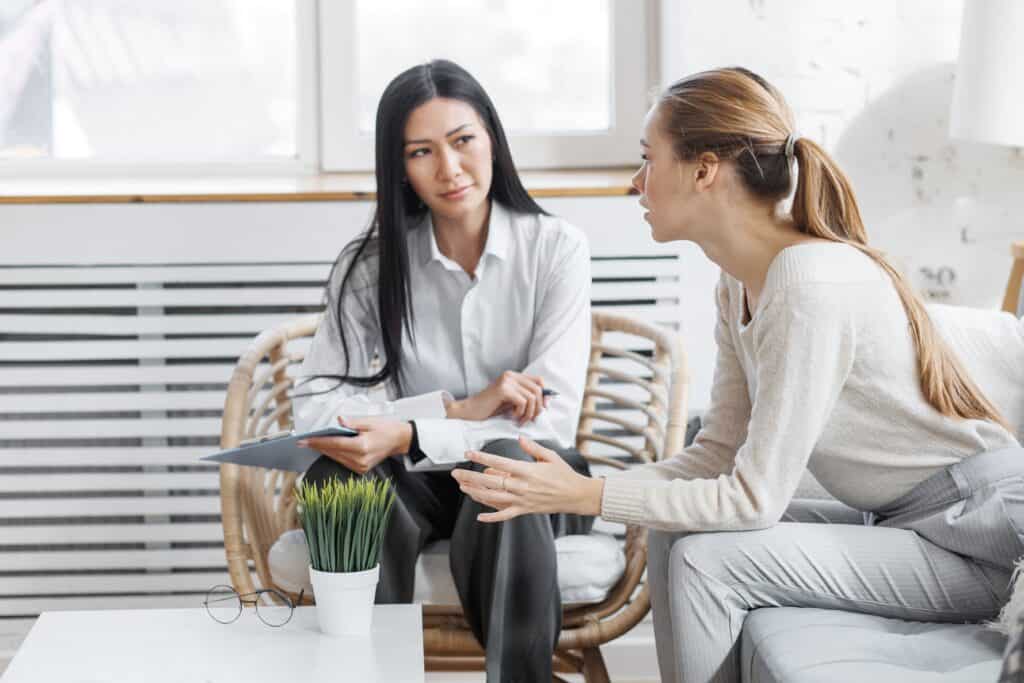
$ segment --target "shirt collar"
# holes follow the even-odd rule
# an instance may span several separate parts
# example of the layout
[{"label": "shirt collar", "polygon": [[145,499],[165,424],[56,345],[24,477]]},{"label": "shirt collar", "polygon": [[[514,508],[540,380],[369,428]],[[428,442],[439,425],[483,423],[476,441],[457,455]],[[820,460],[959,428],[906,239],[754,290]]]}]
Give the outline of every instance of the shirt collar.
[{"label": "shirt collar", "polygon": [[[489,220],[487,240],[484,249],[483,256],[490,254],[502,260],[507,260],[512,227],[512,216],[509,210],[496,201],[492,200]],[[442,253],[438,246],[430,213],[428,212],[421,228],[421,262],[424,266],[432,261],[440,262],[447,270],[461,270],[461,267]]]}]

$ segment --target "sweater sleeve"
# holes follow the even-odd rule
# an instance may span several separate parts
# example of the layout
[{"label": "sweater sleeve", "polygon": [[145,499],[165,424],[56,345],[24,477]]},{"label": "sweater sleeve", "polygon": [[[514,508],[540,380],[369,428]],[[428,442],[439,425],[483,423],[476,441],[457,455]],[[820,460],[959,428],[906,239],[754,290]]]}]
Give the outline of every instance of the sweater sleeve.
[{"label": "sweater sleeve", "polygon": [[636,479],[701,479],[712,478],[731,471],[738,448],[745,438],[751,409],[747,380],[737,355],[729,322],[731,307],[727,276],[723,273],[716,289],[716,302],[718,317],[714,333],[717,349],[710,403],[702,421],[702,425],[692,445],[680,453],[661,461],[615,473],[608,476]]},{"label": "sweater sleeve", "polygon": [[777,292],[760,311],[745,333],[753,334],[756,386],[746,438],[736,453],[732,470],[710,479],[682,479],[651,481],[611,477],[605,481],[602,518],[670,530],[694,531],[755,529],[771,526],[779,520],[792,497],[812,451],[832,411],[853,364],[856,331],[837,291],[817,284],[813,287],[795,287]]}]

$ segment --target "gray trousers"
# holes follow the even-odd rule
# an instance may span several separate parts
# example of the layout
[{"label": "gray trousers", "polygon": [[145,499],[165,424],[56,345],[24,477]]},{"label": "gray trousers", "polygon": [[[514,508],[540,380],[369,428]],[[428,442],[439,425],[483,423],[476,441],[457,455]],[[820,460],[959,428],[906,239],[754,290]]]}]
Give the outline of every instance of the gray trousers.
[{"label": "gray trousers", "polygon": [[1008,597],[1012,563],[1024,553],[1024,542],[1018,530],[1024,528],[1024,449],[1017,448],[976,455],[937,473],[891,504],[868,515],[837,502],[825,500],[793,501],[782,522],[767,529],[737,532],[675,533],[653,531],[650,536],[648,570],[661,681],[690,683],[740,681],[738,642],[747,612],[764,607],[808,607],[843,610],[918,621],[976,622],[994,617]]}]

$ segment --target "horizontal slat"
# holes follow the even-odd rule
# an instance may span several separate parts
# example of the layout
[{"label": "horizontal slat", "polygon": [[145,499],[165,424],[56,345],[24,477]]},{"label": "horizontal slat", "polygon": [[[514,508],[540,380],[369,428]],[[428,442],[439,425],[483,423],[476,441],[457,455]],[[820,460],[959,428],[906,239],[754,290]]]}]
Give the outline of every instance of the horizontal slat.
[{"label": "horizontal slat", "polygon": [[0,467],[90,467],[101,466],[114,467],[156,465],[193,465],[197,463],[198,458],[209,453],[210,448],[187,447],[167,448],[95,447],[67,448],[0,448]]},{"label": "horizontal slat", "polygon": [[0,675],[3,672],[20,647],[36,620],[33,616],[33,618],[0,618]]},{"label": "horizontal slat", "polygon": [[640,300],[647,299],[678,299],[683,291],[681,283],[670,281],[660,281],[656,282],[627,282],[593,283],[591,290],[591,298],[595,301]]},{"label": "horizontal slat", "polygon": [[604,346],[636,351],[637,350],[649,350],[654,348],[654,342],[645,337],[619,332],[607,332],[602,335],[601,342]]},{"label": "horizontal slat", "polygon": [[[0,291],[0,308],[22,309],[27,308],[67,308],[80,306],[94,308],[116,307],[243,306],[316,306],[322,305],[323,289],[318,287],[254,287],[224,288],[86,290],[78,289],[14,290]],[[622,300],[678,298],[683,289],[677,281],[593,283],[591,296],[595,300]]]},{"label": "horizontal slat", "polygon": [[678,325],[683,317],[683,307],[677,303],[659,303],[651,304],[627,305],[623,306],[611,304],[597,304],[592,306],[592,311],[596,311],[635,318],[645,322],[659,324],[671,324]]},{"label": "horizontal slat", "polygon": [[[0,386],[35,387],[80,386],[110,386],[176,384],[228,384],[234,368],[234,363],[219,363],[215,364],[186,364],[141,366],[133,365],[122,365],[78,367],[55,366],[51,367],[0,367]],[[264,369],[267,365],[260,365],[257,371]]]},{"label": "horizontal slat", "polygon": [[[629,400],[641,402],[647,402],[651,396],[646,390],[639,386],[632,384],[611,383],[600,385],[601,390],[610,391]],[[598,402],[606,402],[605,398],[599,398]]]},{"label": "horizontal slat", "polygon": [[[0,285],[61,285],[197,283],[268,282],[324,282],[332,264],[328,262],[303,264],[269,264],[196,266],[53,267],[0,268]],[[619,258],[607,259],[595,259],[591,266],[593,277],[648,277],[680,274],[680,263],[677,258],[653,259]]]},{"label": "horizontal slat", "polygon": [[216,522],[190,522],[186,523],[112,524],[67,524],[16,526],[0,525],[0,545],[101,544],[118,543],[173,542],[214,542],[223,541],[223,530],[221,524]]},{"label": "horizontal slat", "polygon": [[591,273],[593,278],[637,278],[660,277],[678,277],[681,273],[681,262],[677,259],[604,259],[591,261]]},{"label": "horizontal slat", "polygon": [[[587,447],[590,453],[597,455],[610,455],[618,457],[628,457],[627,453],[612,446],[598,442],[588,442]],[[615,438],[623,442],[627,445],[639,449],[644,449],[645,443],[642,437],[626,436],[616,436]]]},{"label": "horizontal slat", "polygon": [[106,609],[147,609],[192,608],[199,607],[208,587],[195,589],[184,595],[118,596],[18,598],[0,598],[0,616],[15,615],[35,615],[48,611]]},{"label": "horizontal slat", "polygon": [[[252,342],[252,338],[213,339],[96,341],[12,342],[0,343],[0,361],[65,361],[188,358],[238,358]],[[309,345],[311,338],[293,340],[290,347],[298,351],[306,349]]]},{"label": "horizontal slat", "polygon": [[219,490],[219,472],[185,472],[93,473],[57,474],[0,474],[0,493],[57,492],[185,490]]},{"label": "horizontal slat", "polygon": [[20,420],[0,421],[0,439],[79,439],[102,438],[183,437],[191,436],[198,437],[219,436],[222,422],[217,418],[175,418],[171,419],[106,419],[84,420],[73,419],[63,420]]},{"label": "horizontal slat", "polygon": [[[221,567],[226,564],[225,551],[221,548],[183,548],[164,550],[95,550],[12,552],[0,552],[0,567],[5,571],[13,572],[24,571],[98,570],[103,569],[155,569]],[[6,580],[0,577],[0,586]]]},{"label": "horizontal slat", "polygon": [[29,518],[121,516],[160,515],[216,515],[220,513],[220,501],[217,495],[198,496],[144,496],[122,497],[69,498],[24,499],[0,499],[0,517],[23,519]]},{"label": "horizontal slat", "polygon": [[648,378],[651,376],[651,372],[634,360],[627,358],[604,357],[599,360],[598,364],[601,368],[605,368],[623,373],[627,373],[633,376]]},{"label": "horizontal slat", "polygon": [[254,337],[260,332],[296,318],[295,313],[263,314],[228,314],[212,313],[200,315],[187,314],[179,315],[78,315],[16,314],[0,315],[0,329],[13,334],[67,334],[112,336],[119,335],[168,334],[250,334]]},{"label": "horizontal slat", "polygon": [[[246,334],[254,337],[260,332],[295,319],[295,313],[260,315],[255,314],[159,315],[134,316],[86,315],[38,315],[32,314],[0,315],[0,329],[12,334],[57,335],[72,334],[102,336],[113,336],[159,334],[203,334],[207,335]],[[659,304],[618,306],[611,304],[593,305],[593,310],[625,315],[649,322],[678,322],[682,317],[683,308],[678,304]]]},{"label": "horizontal slat", "polygon": [[87,307],[91,308],[126,307],[227,306],[315,306],[320,304],[324,293],[322,287],[244,287],[226,288],[213,287],[209,288],[165,289],[126,289],[96,290],[61,288],[40,290],[10,290],[0,291],[0,308],[58,308]]},{"label": "horizontal slat", "polygon": [[148,411],[207,410],[222,410],[225,400],[225,391],[142,391],[121,393],[106,392],[102,393],[54,393],[48,394],[0,395],[0,413],[50,413]]},{"label": "horizontal slat", "polygon": [[227,264],[204,266],[184,266],[46,267],[0,268],[0,285],[44,285],[61,284],[74,285],[97,284],[130,284],[228,282],[285,282],[324,281],[332,265],[327,262],[300,264],[249,264],[245,265]]},{"label": "horizontal slat", "polygon": [[54,595],[66,595],[108,593],[118,594],[143,592],[166,593],[182,591],[193,591],[202,592],[217,584],[230,582],[225,571],[174,573],[67,575],[45,576],[7,576],[0,578],[0,595],[11,596],[31,594]]}]

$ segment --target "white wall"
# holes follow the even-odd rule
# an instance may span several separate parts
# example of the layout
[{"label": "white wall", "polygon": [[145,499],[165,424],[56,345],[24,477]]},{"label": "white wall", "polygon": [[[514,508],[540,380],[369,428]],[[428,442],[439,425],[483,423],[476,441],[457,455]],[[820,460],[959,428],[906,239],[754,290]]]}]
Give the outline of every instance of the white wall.
[{"label": "white wall", "polygon": [[[932,290],[936,299],[976,306],[998,307],[1010,268],[1009,241],[1024,238],[1024,158],[1020,150],[949,140],[947,128],[960,31],[962,0],[863,0],[857,4],[839,0],[719,0],[715,3],[663,0],[661,29],[662,79],[666,84],[688,73],[719,66],[741,65],[760,73],[784,92],[797,117],[798,131],[827,146],[853,180],[872,240],[903,265],[918,286]],[[920,268],[953,267],[958,278],[946,292],[921,276]],[[962,227],[976,243],[964,244],[960,238]]]}]

